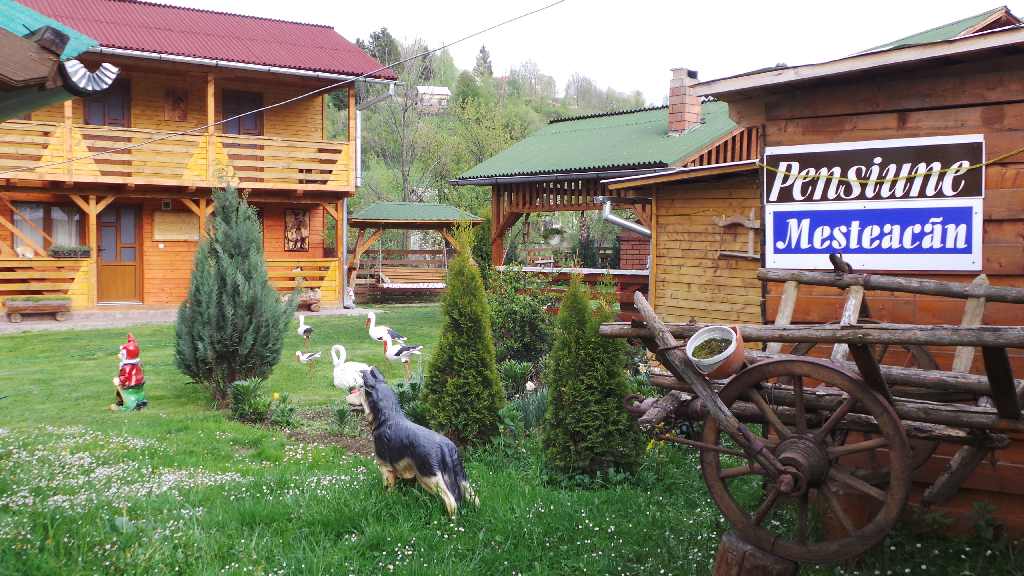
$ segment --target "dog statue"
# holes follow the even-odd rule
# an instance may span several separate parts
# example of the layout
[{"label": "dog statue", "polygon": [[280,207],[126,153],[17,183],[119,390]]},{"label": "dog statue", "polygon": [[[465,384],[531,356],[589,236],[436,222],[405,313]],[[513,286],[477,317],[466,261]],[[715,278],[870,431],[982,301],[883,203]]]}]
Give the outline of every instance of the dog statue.
[{"label": "dog statue", "polygon": [[449,515],[455,517],[463,500],[469,500],[479,507],[479,501],[468,481],[457,447],[446,437],[408,420],[399,404],[397,397],[377,367],[362,372],[363,384],[351,390],[345,401],[352,407],[361,408],[367,416],[372,430],[376,460],[387,489],[394,488],[397,478],[408,479],[414,478],[429,492],[440,496]]}]

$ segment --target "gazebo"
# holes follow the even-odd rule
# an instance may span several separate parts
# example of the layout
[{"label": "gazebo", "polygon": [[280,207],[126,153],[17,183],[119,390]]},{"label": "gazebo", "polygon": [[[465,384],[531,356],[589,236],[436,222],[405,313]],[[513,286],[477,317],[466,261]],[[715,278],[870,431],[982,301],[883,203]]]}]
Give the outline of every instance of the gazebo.
[{"label": "gazebo", "polygon": [[[380,240],[385,230],[397,230],[436,231],[455,250],[459,249],[451,230],[458,225],[478,226],[482,219],[457,207],[445,204],[410,202],[378,202],[360,210],[349,218],[349,226],[358,230],[354,249],[348,261],[349,286],[353,291],[356,286],[361,257]],[[445,278],[447,267],[446,252],[433,250],[388,250],[378,249],[377,277],[374,286],[378,292],[400,291],[405,292],[437,291],[445,288]],[[386,251],[388,258],[386,264],[383,257]]]}]

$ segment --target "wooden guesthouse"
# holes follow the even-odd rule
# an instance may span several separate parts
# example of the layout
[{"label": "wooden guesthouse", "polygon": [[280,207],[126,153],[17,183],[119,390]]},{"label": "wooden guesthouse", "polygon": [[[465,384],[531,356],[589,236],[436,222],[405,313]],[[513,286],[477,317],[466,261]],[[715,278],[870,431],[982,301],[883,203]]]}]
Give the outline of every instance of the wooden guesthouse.
[{"label": "wooden guesthouse", "polygon": [[24,4],[95,39],[98,44],[78,57],[90,70],[107,61],[121,70],[117,81],[103,93],[37,109],[23,118],[0,123],[0,300],[13,295],[70,294],[76,309],[107,303],[176,304],[186,296],[193,255],[212,210],[211,190],[232,184],[256,207],[263,226],[265,254],[273,283],[285,292],[301,278],[306,288],[318,288],[325,303],[339,302],[344,281],[342,250],[325,247],[325,225],[337,226],[334,238],[342,238],[346,199],[356,192],[357,136],[352,82],[338,89],[347,93],[341,111],[329,106],[325,93],[288,100],[368,73],[367,82],[392,82],[394,74],[327,26],[303,24],[129,0],[22,0]]},{"label": "wooden guesthouse", "polygon": [[[839,252],[858,271],[1002,286],[1024,287],[1024,103],[1020,98],[1024,60],[1024,25],[1008,9],[999,8],[833,61],[792,67],[780,67],[694,84],[695,95],[725,103],[738,130],[753,130],[759,135],[757,162],[726,162],[603,181],[609,189],[652,198],[653,241],[652,290],[658,314],[668,321],[818,323],[839,321],[848,297],[837,288],[759,281],[757,268],[831,269],[828,253]],[[967,512],[978,498],[994,504],[998,518],[1018,534],[1024,531],[1024,456],[1017,436],[1009,449],[999,450],[968,476],[957,496],[922,495],[923,487],[944,473],[958,447],[943,446],[915,473],[916,497],[952,514]],[[894,323],[1024,325],[1024,307],[990,301],[981,308],[941,297],[873,291],[868,299],[871,318]],[[984,365],[973,349],[934,348],[927,351],[942,370],[982,372]],[[1009,350],[1010,363],[1018,378],[1024,373],[1024,350]],[[911,365],[920,360],[894,349],[884,362]],[[858,307],[845,312],[854,320],[869,307]],[[1018,380],[1018,400],[1024,400],[1024,385]]]}]

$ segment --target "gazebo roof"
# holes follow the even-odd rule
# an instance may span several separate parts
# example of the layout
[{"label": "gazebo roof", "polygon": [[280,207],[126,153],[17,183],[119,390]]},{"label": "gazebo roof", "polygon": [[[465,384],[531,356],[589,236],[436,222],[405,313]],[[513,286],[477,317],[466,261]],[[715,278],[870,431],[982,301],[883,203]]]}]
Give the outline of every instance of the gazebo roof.
[{"label": "gazebo roof", "polygon": [[374,228],[441,229],[448,228],[458,223],[479,224],[483,219],[451,205],[434,203],[404,202],[377,202],[358,211],[350,217],[349,222],[351,226],[359,228]]}]

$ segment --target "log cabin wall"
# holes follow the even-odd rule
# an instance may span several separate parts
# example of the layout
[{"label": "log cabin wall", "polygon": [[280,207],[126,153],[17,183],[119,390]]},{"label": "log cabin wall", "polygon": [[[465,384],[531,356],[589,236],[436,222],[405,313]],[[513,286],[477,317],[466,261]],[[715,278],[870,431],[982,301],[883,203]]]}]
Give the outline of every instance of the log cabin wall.
[{"label": "log cabin wall", "polygon": [[[716,218],[735,216],[748,216],[751,210],[759,211],[760,201],[758,178],[754,175],[742,175],[709,182],[669,184],[663,185],[656,190],[654,249],[655,253],[654,278],[655,308],[662,318],[670,322],[686,322],[693,318],[699,322],[716,323],[761,323],[761,283],[756,277],[760,261],[720,255],[721,251],[746,252],[748,247],[748,230],[739,226],[722,227],[715,223]],[[760,245],[759,231],[755,236],[755,247]]]},{"label": "log cabin wall", "polygon": [[[1011,55],[979,61],[921,67],[914,70],[864,77],[810,88],[796,89],[744,103],[742,108],[763,120],[765,145],[772,146],[977,133],[985,134],[986,158],[991,159],[1024,145],[1024,78],[1018,72],[1024,64],[1024,56]],[[985,168],[983,270],[992,285],[1024,286],[1024,154],[1015,155]],[[954,516],[961,528],[969,527],[971,510],[975,502],[982,499],[995,507],[996,515],[1015,534],[1024,534],[1024,435],[1012,435],[1011,448],[998,451],[998,465],[981,464],[953,500],[939,509]],[[923,324],[960,324],[964,301],[925,296],[871,292],[866,294],[873,317],[893,322]],[[842,292],[822,287],[801,287],[793,322],[829,322],[841,317]],[[915,497],[944,470],[956,447],[943,445],[935,456],[915,474]],[[983,320],[985,324],[1024,325],[1024,305],[988,303]],[[765,320],[770,323],[775,317],[782,285],[768,283]],[[1024,376],[1024,350],[1010,349],[1010,356],[1017,378]],[[977,273],[955,274],[924,274],[934,279],[969,282]],[[951,368],[953,349],[932,350],[942,369]],[[971,370],[978,374],[984,369],[979,350]]]}]

